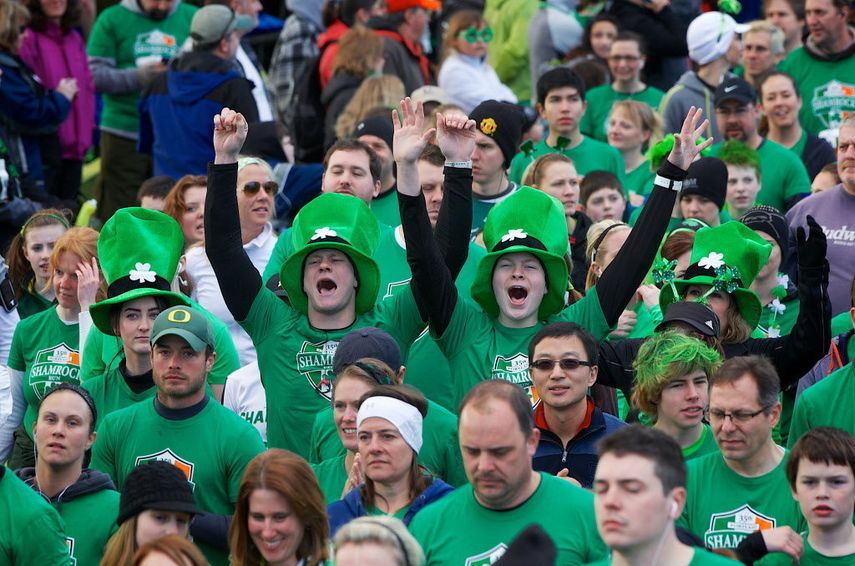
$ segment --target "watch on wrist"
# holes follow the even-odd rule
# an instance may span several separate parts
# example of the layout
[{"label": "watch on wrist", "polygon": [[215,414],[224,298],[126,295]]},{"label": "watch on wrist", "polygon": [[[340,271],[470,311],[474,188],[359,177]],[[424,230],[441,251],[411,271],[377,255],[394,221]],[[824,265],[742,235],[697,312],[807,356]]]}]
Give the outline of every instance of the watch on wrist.
[{"label": "watch on wrist", "polygon": [[472,160],[466,161],[445,161],[445,166],[453,168],[472,169]]}]

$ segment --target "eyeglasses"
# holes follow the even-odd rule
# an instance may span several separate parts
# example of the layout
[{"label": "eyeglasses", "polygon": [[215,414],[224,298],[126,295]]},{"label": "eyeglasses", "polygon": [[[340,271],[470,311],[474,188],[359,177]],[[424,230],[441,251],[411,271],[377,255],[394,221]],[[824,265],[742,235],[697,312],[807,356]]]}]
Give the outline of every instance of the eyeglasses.
[{"label": "eyeglasses", "polygon": [[560,360],[543,359],[532,362],[531,361],[530,368],[545,372],[552,371],[556,364],[558,364],[562,370],[575,370],[581,366],[592,367],[594,363],[587,361],[569,358],[565,358]]},{"label": "eyeglasses", "polygon": [[716,114],[727,117],[732,115],[734,116],[741,117],[747,115],[750,110],[750,108],[746,106],[741,106],[734,108],[724,108],[720,107],[715,109]]},{"label": "eyeglasses", "polygon": [[252,196],[259,192],[259,190],[263,188],[266,193],[271,196],[275,196],[278,191],[278,184],[274,181],[270,181],[262,183],[255,181],[250,181],[244,184],[243,189],[244,193],[249,196]]},{"label": "eyeglasses", "polygon": [[705,414],[710,421],[716,421],[720,422],[725,420],[726,418],[730,418],[733,424],[746,424],[757,416],[767,411],[772,406],[766,406],[755,412],[743,411],[736,411],[731,413],[715,409],[706,409]]},{"label": "eyeglasses", "polygon": [[466,42],[474,44],[480,39],[486,43],[491,42],[494,36],[493,31],[491,27],[485,27],[479,30],[477,27],[470,27],[458,33],[458,37],[462,37]]}]

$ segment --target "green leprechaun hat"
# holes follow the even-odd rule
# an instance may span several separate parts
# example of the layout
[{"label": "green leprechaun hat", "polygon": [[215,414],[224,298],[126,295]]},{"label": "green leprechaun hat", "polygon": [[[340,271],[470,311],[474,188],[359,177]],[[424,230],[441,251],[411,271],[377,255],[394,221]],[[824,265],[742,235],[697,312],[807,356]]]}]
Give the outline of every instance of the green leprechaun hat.
[{"label": "green leprechaun hat", "polygon": [[336,249],[346,254],[353,265],[358,284],[355,305],[357,314],[362,314],[373,308],[377,298],[379,283],[379,268],[372,257],[379,241],[379,224],[365,202],[355,196],[327,193],[319,196],[302,208],[295,218],[291,231],[294,253],[284,263],[280,272],[280,284],[288,294],[292,307],[305,314],[308,309],[308,299],[303,287],[303,273],[304,261],[309,254],[318,249]]},{"label": "green leprechaun hat", "polygon": [[697,231],[692,250],[690,264],[686,271],[683,279],[673,281],[673,285],[663,287],[660,296],[660,305],[663,311],[673,302],[681,300],[685,295],[686,288],[691,285],[710,285],[709,294],[715,290],[729,293],[735,301],[739,313],[752,329],[758,324],[762,308],[759,297],[749,287],[767,261],[771,251],[771,245],[742,223],[731,221],[717,227],[703,228]]},{"label": "green leprechaun hat", "polygon": [[115,335],[110,322],[110,311],[113,306],[147,296],[158,297],[164,301],[167,307],[191,304],[187,298],[170,290],[170,285],[176,273],[183,248],[183,233],[178,223],[171,217],[161,212],[137,207],[130,207],[118,210],[103,226],[98,241],[98,253],[101,270],[108,284],[107,299],[94,304],[90,308],[90,314],[96,327],[106,334]]},{"label": "green leprechaun hat", "polygon": [[547,290],[538,310],[539,319],[543,319],[560,311],[565,306],[565,294],[567,289],[568,271],[564,257],[568,249],[568,241],[565,214],[558,200],[543,192],[530,187],[523,186],[488,212],[483,231],[483,239],[488,252],[479,262],[471,289],[472,298],[491,316],[498,316],[499,310],[492,284],[492,276],[496,262],[502,255],[518,252],[527,252],[538,258],[545,269]]}]

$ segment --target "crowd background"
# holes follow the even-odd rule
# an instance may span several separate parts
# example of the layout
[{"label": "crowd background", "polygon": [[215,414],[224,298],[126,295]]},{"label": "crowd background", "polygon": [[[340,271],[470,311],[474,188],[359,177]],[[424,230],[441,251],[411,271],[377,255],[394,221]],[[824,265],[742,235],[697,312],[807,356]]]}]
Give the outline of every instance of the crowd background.
[{"label": "crowd background", "polygon": [[848,0],[550,0],[0,0],[0,462],[0,564],[419,564],[855,564],[855,339],[855,6]]}]

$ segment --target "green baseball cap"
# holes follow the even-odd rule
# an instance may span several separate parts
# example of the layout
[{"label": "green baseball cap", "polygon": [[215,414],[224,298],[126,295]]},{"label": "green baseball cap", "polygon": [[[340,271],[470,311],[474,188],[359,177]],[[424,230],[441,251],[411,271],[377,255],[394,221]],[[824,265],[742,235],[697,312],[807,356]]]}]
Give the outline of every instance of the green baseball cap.
[{"label": "green baseball cap", "polygon": [[210,324],[203,314],[197,310],[183,305],[179,305],[166,309],[159,314],[152,327],[150,342],[153,347],[162,337],[169,335],[175,335],[185,340],[195,352],[200,352],[207,346],[214,350],[214,338]]}]

